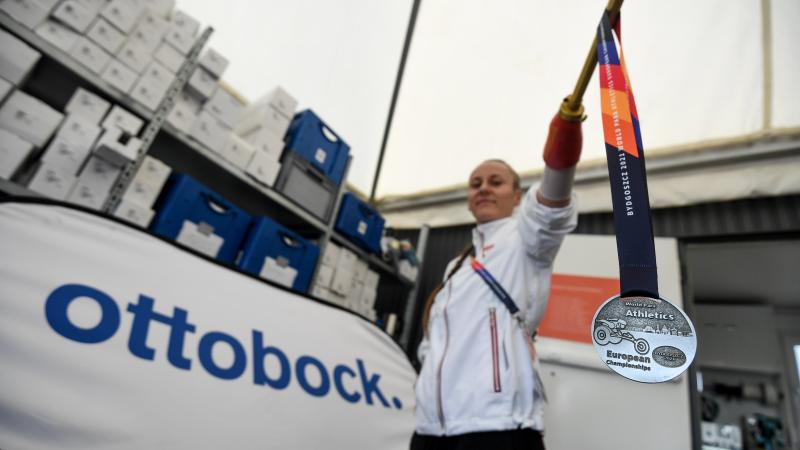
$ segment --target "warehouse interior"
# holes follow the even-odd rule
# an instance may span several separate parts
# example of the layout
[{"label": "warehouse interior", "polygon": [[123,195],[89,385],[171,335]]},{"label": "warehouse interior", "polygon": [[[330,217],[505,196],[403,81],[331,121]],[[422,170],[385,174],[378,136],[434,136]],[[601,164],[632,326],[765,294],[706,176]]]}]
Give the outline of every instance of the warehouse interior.
[{"label": "warehouse interior", "polygon": [[[604,10],[620,0],[559,3],[535,1],[371,1],[0,0],[0,246],[5,256],[0,271],[0,356],[9,364],[0,371],[0,446],[4,448],[410,448],[424,360],[417,351],[426,334],[426,301],[453,261],[472,240],[476,222],[467,177],[481,162],[499,157],[518,172],[523,191],[539,189],[551,168],[542,155],[552,117],[572,90]],[[618,231],[611,169],[595,57],[581,104],[582,150],[570,185],[578,221],[554,261],[549,304],[535,342],[545,403],[545,448],[748,450],[800,448],[800,59],[800,4],[793,0],[766,0],[652,3],[627,0],[617,16],[625,42],[626,88],[635,91],[634,119],[647,159],[644,185],[658,265],[660,296],[683,309],[696,331],[696,353],[669,382],[636,383],[607,364],[590,328],[599,305],[622,287],[588,300],[575,293],[597,281],[619,286]],[[653,440],[652,435],[670,428],[670,436]],[[562,293],[568,279],[575,298]],[[602,413],[614,405],[623,416]]]}]

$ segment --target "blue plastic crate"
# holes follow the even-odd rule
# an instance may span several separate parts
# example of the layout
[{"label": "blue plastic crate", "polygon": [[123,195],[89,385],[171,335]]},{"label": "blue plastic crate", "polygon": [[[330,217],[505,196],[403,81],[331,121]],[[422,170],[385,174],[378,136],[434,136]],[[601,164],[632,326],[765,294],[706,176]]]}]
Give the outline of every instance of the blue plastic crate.
[{"label": "blue plastic crate", "polygon": [[348,192],[343,195],[337,219],[334,228],[349,240],[369,252],[377,254],[380,253],[380,244],[385,222],[384,218],[375,210],[352,194]]},{"label": "blue plastic crate", "polygon": [[150,227],[155,234],[183,243],[224,263],[233,263],[237,255],[251,219],[249,215],[218,194],[187,175],[183,174],[173,174],[155,207],[156,215]]},{"label": "blue plastic crate", "polygon": [[310,162],[337,185],[340,185],[343,179],[349,153],[349,145],[311,110],[305,110],[295,115],[286,136],[286,148],[292,150]]},{"label": "blue plastic crate", "polygon": [[[319,255],[319,247],[269,218],[261,217],[254,220],[243,246],[243,251],[237,265],[246,272],[281,283],[280,279],[272,278],[268,273],[272,270],[277,270],[280,276],[286,273],[280,273],[284,268],[289,267],[297,271],[290,288],[303,293],[307,292]],[[266,267],[268,257],[276,262],[278,269],[274,265]]]}]

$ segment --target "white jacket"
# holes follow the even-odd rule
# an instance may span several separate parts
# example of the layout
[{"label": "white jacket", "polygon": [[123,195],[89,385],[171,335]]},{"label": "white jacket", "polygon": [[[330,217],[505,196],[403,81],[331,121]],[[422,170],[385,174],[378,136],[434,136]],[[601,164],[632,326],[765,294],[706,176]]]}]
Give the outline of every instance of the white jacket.
[{"label": "white jacket", "polygon": [[[541,393],[535,393],[534,371],[524,332],[530,335],[537,328],[545,310],[549,294],[552,264],[563,239],[578,223],[574,197],[566,208],[552,208],[542,205],[535,199],[536,187],[528,191],[514,216],[479,225],[472,231],[476,257],[500,283],[517,304],[525,323],[525,331],[466,260],[438,294],[431,308],[428,333],[419,346],[418,355],[423,364],[416,386],[416,432],[427,435],[453,435],[482,431],[514,429],[519,427],[544,430]],[[454,264],[455,260],[448,266],[445,276]]]}]

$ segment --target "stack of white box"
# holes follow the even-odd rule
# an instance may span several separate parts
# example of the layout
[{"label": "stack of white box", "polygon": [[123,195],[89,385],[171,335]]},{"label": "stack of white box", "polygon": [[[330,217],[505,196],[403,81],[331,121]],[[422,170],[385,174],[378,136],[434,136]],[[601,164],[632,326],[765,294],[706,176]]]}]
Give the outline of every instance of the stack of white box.
[{"label": "stack of white box", "polygon": [[145,156],[141,166],[133,178],[114,214],[118,217],[144,228],[148,227],[154,215],[153,206],[171,171],[167,165],[160,161],[149,156]]},{"label": "stack of white box", "polygon": [[149,111],[155,111],[166,94],[177,72],[195,41],[199,28],[199,21],[180,11],[172,11],[175,0],[61,0],[15,0],[0,2],[0,7],[17,20],[32,29],[45,40],[71,57],[121,92],[126,94]]},{"label": "stack of white box", "polygon": [[279,86],[269,92],[247,108],[236,128],[236,134],[254,147],[255,153],[246,170],[248,174],[262,184],[269,186],[273,185],[281,167],[280,160],[284,145],[284,137],[288,129],[297,106],[297,100]]},{"label": "stack of white box", "polygon": [[13,1],[4,1],[0,2],[0,9],[14,19],[28,28],[32,29],[44,21],[59,2],[59,0],[17,0]]},{"label": "stack of white box", "polygon": [[174,125],[185,128],[188,126],[191,137],[238,167],[243,168],[252,155],[252,150],[247,146],[232,144],[231,139],[232,130],[244,109],[244,104],[220,84],[221,77],[228,65],[228,59],[210,47],[202,55],[198,61],[198,66],[188,81],[185,91],[172,113],[177,116],[189,117],[186,122]]},{"label": "stack of white box", "polygon": [[379,281],[379,274],[369,269],[366,262],[358,258],[356,254],[349,250],[329,242],[325,247],[311,291],[311,295],[341,306],[364,316],[373,321],[377,318],[374,308]]},{"label": "stack of white box", "polygon": [[0,102],[2,106],[0,110],[0,178],[10,179],[19,169],[28,157],[33,153],[35,148],[42,148],[57,128],[64,116],[37,99],[14,89],[25,81],[42,55],[6,31],[0,30]]},{"label": "stack of white box", "polygon": [[[101,209],[124,166],[137,158],[142,142],[136,137],[145,123],[139,118],[118,105],[114,105],[100,123],[102,130],[102,134],[94,147],[93,152],[79,174],[75,185],[67,198],[68,201],[97,210]],[[88,97],[93,94],[84,91],[80,93],[76,91],[76,96]],[[89,107],[88,111],[94,111],[94,107]],[[75,98],[75,103],[80,102]]]}]

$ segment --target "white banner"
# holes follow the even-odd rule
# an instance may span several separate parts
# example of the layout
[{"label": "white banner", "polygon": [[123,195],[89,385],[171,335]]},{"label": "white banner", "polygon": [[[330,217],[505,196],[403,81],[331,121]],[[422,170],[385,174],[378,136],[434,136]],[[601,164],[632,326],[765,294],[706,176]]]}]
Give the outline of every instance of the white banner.
[{"label": "white banner", "polygon": [[402,350],[381,330],[357,316],[230,270],[126,225],[62,205],[5,202],[0,207],[0,448],[73,449],[216,448],[343,449],[406,449],[414,427],[414,371]]}]

